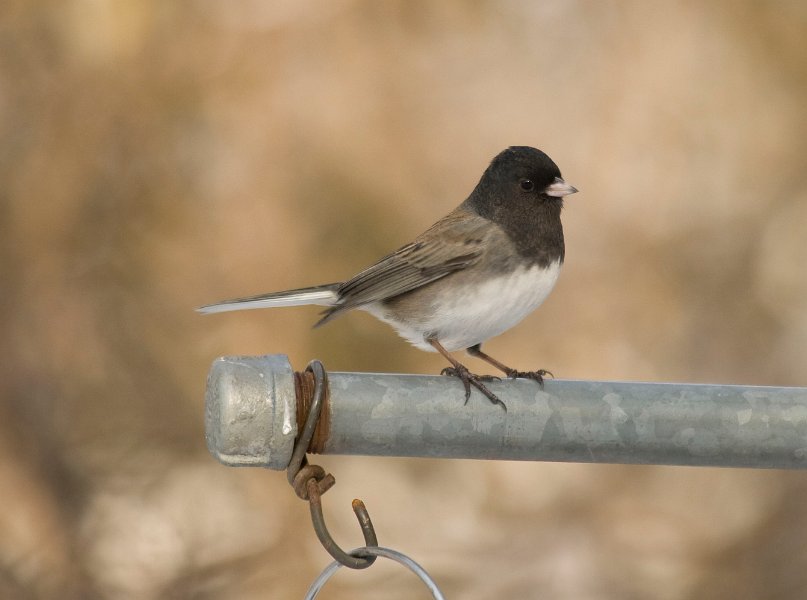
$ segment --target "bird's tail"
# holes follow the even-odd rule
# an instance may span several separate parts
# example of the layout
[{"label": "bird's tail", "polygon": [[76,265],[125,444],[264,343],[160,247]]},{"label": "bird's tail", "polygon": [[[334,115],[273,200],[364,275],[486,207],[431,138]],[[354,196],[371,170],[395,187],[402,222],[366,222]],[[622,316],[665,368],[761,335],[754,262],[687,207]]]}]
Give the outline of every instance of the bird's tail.
[{"label": "bird's tail", "polygon": [[311,305],[332,306],[338,298],[337,291],[339,283],[318,286],[270,293],[247,297],[231,299],[203,306],[196,309],[199,313],[213,313],[242,310],[292,306]]}]

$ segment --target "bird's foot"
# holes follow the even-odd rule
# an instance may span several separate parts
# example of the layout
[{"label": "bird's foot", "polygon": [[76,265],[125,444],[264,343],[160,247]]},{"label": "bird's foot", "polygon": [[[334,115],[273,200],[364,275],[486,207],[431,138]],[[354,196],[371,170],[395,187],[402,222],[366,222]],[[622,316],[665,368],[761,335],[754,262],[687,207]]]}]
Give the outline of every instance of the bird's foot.
[{"label": "bird's foot", "polygon": [[441,371],[441,375],[451,376],[456,377],[462,381],[465,389],[465,405],[468,401],[471,393],[471,385],[478,390],[493,404],[501,406],[504,411],[507,411],[506,405],[492,392],[485,386],[483,382],[500,381],[500,378],[492,375],[477,375],[471,372],[463,365],[459,364],[455,367],[446,367]]},{"label": "bird's foot", "polygon": [[520,371],[513,369],[508,369],[506,372],[507,377],[512,379],[519,378],[531,379],[531,380],[535,381],[543,388],[544,377],[548,376],[554,378],[554,375],[549,371],[541,369],[533,371]]}]

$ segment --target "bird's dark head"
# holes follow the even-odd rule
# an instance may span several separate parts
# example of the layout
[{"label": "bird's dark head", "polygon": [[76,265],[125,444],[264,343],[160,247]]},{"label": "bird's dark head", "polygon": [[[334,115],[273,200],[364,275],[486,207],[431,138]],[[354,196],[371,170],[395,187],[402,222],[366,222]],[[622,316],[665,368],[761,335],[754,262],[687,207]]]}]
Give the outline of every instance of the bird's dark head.
[{"label": "bird's dark head", "polygon": [[518,254],[543,266],[549,265],[556,260],[563,261],[565,249],[560,216],[564,197],[577,192],[575,188],[565,182],[557,165],[543,152],[531,147],[510,147],[495,157],[472,193],[461,207],[493,222],[503,229],[515,245]]},{"label": "bird's dark head", "polygon": [[513,146],[499,153],[492,161],[480,180],[477,190],[486,196],[492,195],[491,200],[522,199],[532,198],[537,202],[562,202],[563,197],[574,193],[578,190],[565,182],[558,167],[550,157],[540,150],[525,146]]}]

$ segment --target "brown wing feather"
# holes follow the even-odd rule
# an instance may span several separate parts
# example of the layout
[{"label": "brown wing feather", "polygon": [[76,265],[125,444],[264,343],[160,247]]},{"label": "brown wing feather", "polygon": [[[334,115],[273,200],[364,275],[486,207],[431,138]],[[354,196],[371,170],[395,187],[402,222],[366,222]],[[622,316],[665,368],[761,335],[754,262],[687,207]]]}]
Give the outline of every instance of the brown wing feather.
[{"label": "brown wing feather", "polygon": [[324,323],[345,311],[366,304],[388,299],[413,290],[439,279],[455,271],[463,269],[477,262],[483,251],[484,243],[490,223],[485,219],[461,209],[456,209],[431,227],[412,242],[394,252],[342,284],[337,291],[339,298],[336,305],[326,310],[317,325]]}]

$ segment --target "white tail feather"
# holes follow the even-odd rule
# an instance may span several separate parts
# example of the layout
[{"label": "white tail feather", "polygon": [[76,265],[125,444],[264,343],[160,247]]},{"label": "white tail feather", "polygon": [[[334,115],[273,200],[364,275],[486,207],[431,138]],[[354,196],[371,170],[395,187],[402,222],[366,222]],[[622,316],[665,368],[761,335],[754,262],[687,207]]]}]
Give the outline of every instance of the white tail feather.
[{"label": "white tail feather", "polygon": [[311,305],[332,306],[337,299],[337,295],[333,290],[327,289],[315,288],[306,290],[298,290],[245,298],[228,300],[200,307],[196,311],[207,314],[233,311],[294,306]]}]

